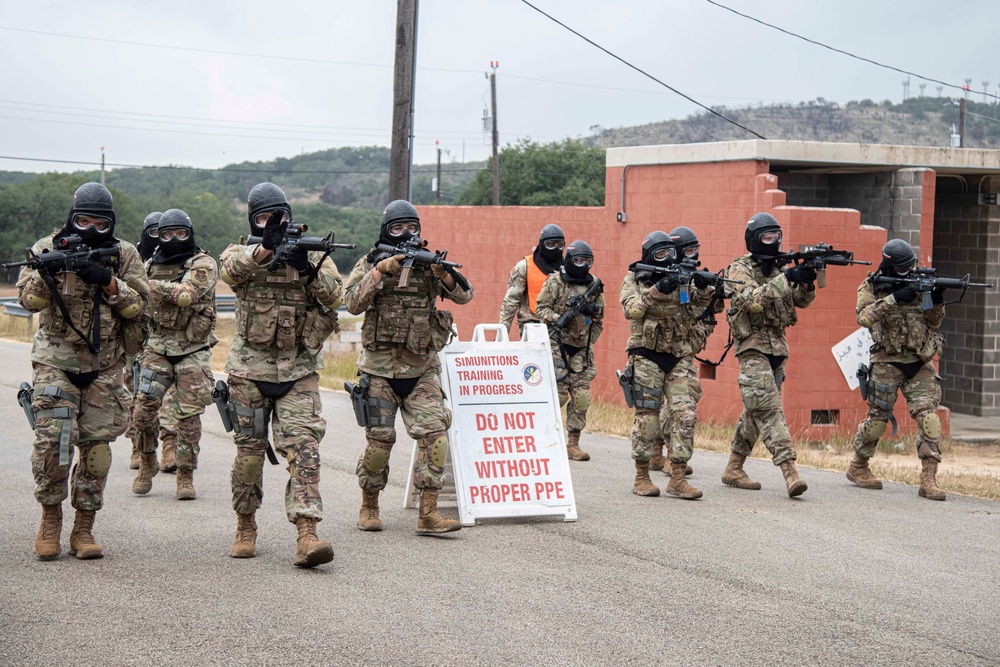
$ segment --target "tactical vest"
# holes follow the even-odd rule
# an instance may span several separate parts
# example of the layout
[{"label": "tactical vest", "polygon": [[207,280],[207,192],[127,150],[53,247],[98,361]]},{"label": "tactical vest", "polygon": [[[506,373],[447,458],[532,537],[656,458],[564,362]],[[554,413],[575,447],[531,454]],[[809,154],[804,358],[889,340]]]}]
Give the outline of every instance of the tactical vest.
[{"label": "tactical vest", "polygon": [[[763,303],[763,311],[755,313],[745,303],[742,309],[738,310],[733,306],[728,309],[727,316],[734,338],[738,341],[749,337],[756,331],[767,329],[777,329],[782,330],[797,323],[797,316],[793,293],[789,292],[786,296],[776,299],[770,299]],[[762,286],[774,278],[778,274],[774,274],[769,278],[765,278],[754,260],[749,255],[735,259],[734,264],[741,264],[752,271],[757,286]]]},{"label": "tactical vest", "polygon": [[537,298],[548,275],[535,265],[533,253],[525,257],[526,265],[526,294],[530,311],[533,315],[537,309]]},{"label": "tactical vest", "polygon": [[[676,291],[669,295],[675,297],[666,302],[652,303],[642,319],[629,320],[630,336],[626,345],[627,350],[644,348],[658,352],[667,352],[679,357],[690,353],[690,327],[693,322],[679,302]],[[635,280],[635,290],[641,296],[654,287]]]},{"label": "tactical vest", "polygon": [[292,281],[282,272],[269,272],[266,265],[258,267],[249,279],[236,286],[236,333],[251,345],[261,348],[276,346],[280,351],[288,352],[296,350],[301,343],[309,312],[319,308],[307,291],[304,278]]},{"label": "tactical vest", "polygon": [[[924,317],[920,298],[909,304],[897,304],[893,307],[884,309],[873,324],[871,334],[874,342],[888,354],[895,355],[911,350],[923,361],[929,361],[943,351],[943,336],[928,326]],[[878,298],[887,296],[888,291],[874,295]]]},{"label": "tactical vest", "polygon": [[419,355],[439,352],[446,344],[451,333],[452,317],[450,312],[438,310],[435,303],[439,288],[437,281],[429,270],[415,268],[407,288],[399,288],[399,275],[383,277],[380,290],[376,293],[365,314],[362,330],[362,343],[365,350],[373,351],[390,346],[401,345],[411,352]]},{"label": "tactical vest", "polygon": [[[562,332],[559,341],[563,344],[575,347],[584,348],[589,347],[590,343],[592,322],[588,316],[578,315]],[[552,310],[560,315],[567,310],[570,298],[585,291],[591,286],[587,284],[579,284],[566,282],[560,274],[552,274],[558,276],[557,280],[562,284],[560,289],[556,290],[556,298],[552,305]]]},{"label": "tactical vest", "polygon": [[[100,345],[104,347],[119,336],[120,328],[120,321],[115,310],[100,296],[101,286],[87,284],[75,274],[62,272],[56,275],[55,279],[59,295],[64,303],[74,326],[90,339],[93,332],[94,299],[97,294],[100,322]],[[85,344],[67,323],[60,309],[54,301],[40,312],[39,326],[51,336],[68,340],[72,344]]]}]

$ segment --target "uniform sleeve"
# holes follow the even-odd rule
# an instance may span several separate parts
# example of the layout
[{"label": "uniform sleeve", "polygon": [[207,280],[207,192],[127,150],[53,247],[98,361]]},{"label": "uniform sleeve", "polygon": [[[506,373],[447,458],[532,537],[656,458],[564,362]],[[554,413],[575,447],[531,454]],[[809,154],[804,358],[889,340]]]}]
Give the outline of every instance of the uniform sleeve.
[{"label": "uniform sleeve", "polygon": [[780,299],[792,293],[792,287],[782,272],[778,272],[776,276],[759,286],[754,275],[744,264],[736,262],[727,269],[727,278],[742,281],[742,284],[727,283],[727,294],[734,309],[738,312],[744,310],[757,313],[763,311],[765,306],[772,301]]},{"label": "uniform sleeve", "polygon": [[944,304],[935,304],[931,309],[923,312],[924,319],[928,327],[932,329],[939,329],[945,316],[945,309]]},{"label": "uniform sleeve", "polygon": [[[342,278],[334,262],[330,257],[326,257],[320,266],[316,268],[317,273],[308,286],[309,293],[328,309],[337,309],[343,301],[344,288]],[[314,258],[317,262],[324,253],[316,251]]]},{"label": "uniform sleeve", "polygon": [[527,269],[526,260],[520,260],[512,269],[509,276],[507,291],[502,303],[499,320],[509,333],[521,302],[527,292]]},{"label": "uniform sleeve", "polygon": [[196,303],[208,294],[214,294],[218,278],[218,268],[214,259],[206,255],[196,259],[178,282],[158,280],[148,280],[150,298],[163,300],[177,305]]},{"label": "uniform sleeve", "polygon": [[600,306],[599,312],[591,317],[590,344],[590,349],[593,350],[595,344],[603,332],[603,321],[605,310],[605,301],[603,292],[595,299],[595,303]]},{"label": "uniform sleeve", "polygon": [[467,289],[462,286],[461,281],[456,280],[456,287],[452,290],[448,290],[441,281],[441,297],[460,305],[468,303],[474,298],[474,290],[470,282],[463,274],[462,277],[468,286]]},{"label": "uniform sleeve", "polygon": [[231,245],[224,250],[221,256],[221,279],[229,285],[238,285],[248,280],[258,268],[258,264],[254,259],[254,255],[259,245]]},{"label": "uniform sleeve", "polygon": [[808,284],[796,284],[792,291],[794,305],[798,308],[806,308],[815,300],[816,294],[816,287],[814,283]]},{"label": "uniform sleeve", "polygon": [[553,324],[558,320],[561,313],[555,311],[554,307],[559,295],[559,288],[553,276],[559,275],[553,272],[545,281],[539,293],[537,301],[536,315],[541,322],[548,324]]},{"label": "uniform sleeve", "polygon": [[149,291],[146,273],[140,255],[133,245],[124,241],[120,244],[122,259],[122,264],[117,276],[118,293],[112,296],[104,295],[105,301],[124,319],[133,319],[140,316],[144,311],[149,298]]},{"label": "uniform sleeve", "polygon": [[870,281],[867,279],[862,282],[857,291],[856,316],[857,323],[864,328],[871,329],[876,319],[876,314],[873,308],[876,301]]},{"label": "uniform sleeve", "polygon": [[[52,294],[42,277],[39,271],[26,266],[21,268],[16,283],[18,291],[18,301],[21,306],[31,312],[38,312],[49,306],[52,300]],[[51,248],[51,239],[42,239],[34,244],[30,250],[37,255],[41,253],[43,249]]]},{"label": "uniform sleeve", "polygon": [[344,291],[344,302],[348,311],[354,315],[359,315],[367,309],[374,297],[381,288],[381,280],[377,284],[373,276],[373,265],[367,260],[367,256],[363,256],[356,263],[346,283]]}]

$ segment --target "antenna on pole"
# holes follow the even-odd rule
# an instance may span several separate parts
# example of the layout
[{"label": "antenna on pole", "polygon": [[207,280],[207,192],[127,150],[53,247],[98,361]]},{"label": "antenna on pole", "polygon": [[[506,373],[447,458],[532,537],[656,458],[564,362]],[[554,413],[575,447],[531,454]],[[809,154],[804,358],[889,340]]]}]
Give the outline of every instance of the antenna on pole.
[{"label": "antenna on pole", "polygon": [[498,148],[499,136],[498,132],[497,115],[496,70],[499,66],[499,61],[491,61],[490,64],[492,71],[489,75],[491,90],[492,122],[492,198],[494,206],[499,206],[499,177]]},{"label": "antenna on pole", "polygon": [[969,95],[970,87],[973,78],[965,78],[965,84],[963,87],[965,99],[967,100]]},{"label": "antenna on pole", "polygon": [[926,87],[926,83],[919,83],[918,86],[920,90],[920,97],[924,97],[924,91]]},{"label": "antenna on pole", "polygon": [[943,90],[943,86],[939,85],[935,87],[937,88],[936,89],[938,94],[938,97],[942,97],[941,96]]},{"label": "antenna on pole", "polygon": [[907,100],[909,97],[910,77],[908,76],[906,80],[902,81],[903,91],[903,101]]},{"label": "antenna on pole", "polygon": [[100,146],[101,154],[101,176],[100,181],[102,185],[105,185],[105,146]]},{"label": "antenna on pole", "polygon": [[983,88],[983,102],[986,103],[987,101],[987,89],[989,84],[989,80],[984,80],[982,81],[981,81]]}]

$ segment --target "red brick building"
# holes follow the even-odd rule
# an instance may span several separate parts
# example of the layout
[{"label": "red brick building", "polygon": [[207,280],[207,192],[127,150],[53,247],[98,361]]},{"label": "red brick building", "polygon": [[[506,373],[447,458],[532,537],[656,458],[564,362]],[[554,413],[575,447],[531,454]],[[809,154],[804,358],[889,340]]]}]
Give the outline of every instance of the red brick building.
[{"label": "red brick building", "polygon": [[[625,366],[628,328],[617,302],[617,292],[629,264],[639,258],[641,241],[650,231],[686,225],[699,234],[702,264],[715,271],[745,252],[743,235],[746,222],[753,213],[767,210],[782,223],[785,249],[821,242],[856,251],[854,257],[879,264],[881,248],[888,238],[904,238],[919,250],[921,265],[935,264],[943,275],[965,275],[996,284],[1000,276],[1000,209],[995,203],[1000,184],[1000,151],[782,141],[743,141],[609,149],[607,156],[606,198],[604,207],[421,207],[421,217],[432,248],[448,248],[476,287],[476,297],[470,305],[453,309],[463,339],[477,322],[496,322],[511,266],[531,251],[542,225],[559,223],[569,240],[585,239],[596,251],[593,273],[605,281],[608,307],[604,333],[597,346],[598,377],[593,386],[595,399],[622,401],[614,371]],[[827,286],[789,334],[791,353],[782,395],[789,426],[797,436],[822,437],[834,428],[852,432],[867,408],[857,391],[850,391],[830,348],[858,328],[855,318],[856,291],[868,267],[830,267]],[[947,350],[941,363],[946,404],[964,413],[1000,415],[1000,294],[996,291],[967,295],[962,306],[951,306],[945,328]],[[730,356],[718,369],[701,366],[705,396],[699,408],[702,421],[735,421],[741,409],[735,359]],[[729,334],[723,319],[710,341],[706,357],[718,360]],[[897,410],[901,428],[912,428],[900,399]]]}]

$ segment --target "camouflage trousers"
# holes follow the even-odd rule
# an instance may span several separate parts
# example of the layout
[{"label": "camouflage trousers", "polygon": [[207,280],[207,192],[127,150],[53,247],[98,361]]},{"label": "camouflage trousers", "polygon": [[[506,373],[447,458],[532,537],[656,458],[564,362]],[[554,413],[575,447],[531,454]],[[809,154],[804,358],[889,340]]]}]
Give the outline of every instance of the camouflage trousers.
[{"label": "camouflage trousers", "polygon": [[[75,387],[60,369],[33,362],[33,384],[35,392],[32,405],[36,414],[35,437],[31,458],[36,500],[43,505],[60,504],[67,496],[67,480],[72,476],[70,493],[72,507],[82,511],[97,511],[103,507],[103,495],[107,474],[111,464],[111,450],[109,444],[125,431],[132,403],[131,396],[122,383],[122,366],[118,364],[100,372],[92,382],[82,389]],[[59,463],[61,442],[65,439],[69,461],[65,466]],[[73,466],[74,446],[79,448],[79,461]]]},{"label": "camouflage trousers", "polygon": [[639,462],[648,462],[660,444],[670,443],[668,455],[672,461],[687,462],[692,458],[694,434],[697,418],[696,406],[702,392],[700,384],[697,379],[692,357],[681,358],[668,375],[656,363],[642,356],[632,355],[629,360],[633,378],[633,396],[638,401],[631,433],[632,458]]},{"label": "camouflage trousers", "polygon": [[[196,469],[202,431],[201,416],[210,402],[214,379],[211,370],[211,352],[206,349],[192,353],[173,363],[163,355],[147,348],[142,354],[141,361],[144,371],[151,371],[171,383],[167,387],[155,380],[150,382],[152,388],[148,391],[140,390],[136,396],[132,419],[132,439],[140,453],[154,453],[157,447],[158,418],[172,412],[165,420],[176,422],[176,464],[179,469]],[[174,395],[171,405],[166,404],[166,396]]]},{"label": "camouflage trousers", "polygon": [[433,368],[423,374],[407,396],[400,396],[393,389],[389,378],[370,375],[369,400],[378,401],[381,426],[370,426],[366,428],[367,447],[358,462],[356,473],[361,488],[369,492],[381,491],[387,485],[389,470],[389,456],[396,439],[394,420],[397,409],[401,412],[405,430],[418,444],[417,459],[412,473],[414,486],[419,489],[441,489],[444,484],[444,468],[448,447],[447,431],[452,421],[452,414],[446,405],[440,379],[440,368]]},{"label": "camouflage trousers", "polygon": [[[288,520],[293,523],[300,517],[322,519],[323,507],[319,488],[320,480],[320,459],[319,444],[325,434],[326,422],[322,415],[318,373],[313,373],[298,380],[283,398],[267,399],[251,380],[230,374],[228,380],[231,403],[250,409],[264,408],[264,415],[269,414],[275,450],[287,460],[289,477],[285,492],[285,507]],[[234,436],[237,452],[231,474],[233,509],[240,514],[252,514],[260,508],[263,496],[263,469],[268,440],[237,432]],[[254,416],[241,416],[239,420],[240,428],[250,432],[254,427]],[[267,423],[260,426],[266,434]]]},{"label": "camouflage trousers", "polygon": [[866,417],[859,425],[854,444],[857,452],[861,457],[870,458],[874,455],[879,439],[886,429],[890,411],[894,405],[900,389],[906,399],[910,415],[918,425],[917,452],[920,459],[931,458],[941,461],[940,444],[941,426],[936,411],[942,397],[940,378],[931,362],[926,362],[913,377],[909,378],[898,368],[887,362],[873,362],[870,381],[875,385],[879,385],[869,396],[869,409]]},{"label": "camouflage trousers", "polygon": [[179,421],[177,411],[178,407],[175,384],[163,398],[163,402],[157,416],[157,428],[160,442],[165,449],[168,445],[173,445],[176,453],[175,458],[184,457],[184,461],[190,461],[192,465],[184,467],[196,468],[198,455],[200,451],[200,444],[196,442],[194,446],[188,450],[186,445],[182,446],[178,441],[178,425]]},{"label": "camouflage trousers", "polygon": [[582,432],[586,425],[586,417],[590,402],[589,388],[597,373],[592,347],[581,350],[575,354],[564,359],[557,342],[552,340],[553,361],[560,404],[566,408],[566,429],[571,432]]},{"label": "camouflage trousers", "polygon": [[773,372],[767,356],[755,350],[747,350],[738,356],[740,370],[738,382],[744,407],[731,442],[731,451],[748,457],[760,436],[771,455],[775,466],[785,461],[796,459],[796,454],[792,447],[792,441],[782,407],[780,394],[787,358]]}]

